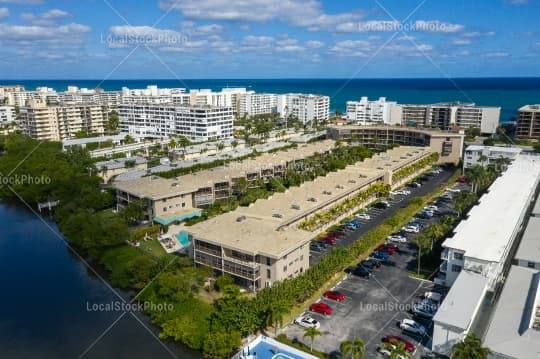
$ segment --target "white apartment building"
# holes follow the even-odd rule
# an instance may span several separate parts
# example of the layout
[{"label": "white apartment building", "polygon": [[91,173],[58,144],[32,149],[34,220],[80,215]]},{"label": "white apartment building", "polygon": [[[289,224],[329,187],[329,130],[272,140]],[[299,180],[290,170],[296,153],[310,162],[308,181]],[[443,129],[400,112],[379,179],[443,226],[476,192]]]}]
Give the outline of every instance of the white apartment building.
[{"label": "white apartment building", "polygon": [[15,107],[11,106],[0,106],[0,125],[4,125],[9,124],[15,122],[16,118],[16,114]]},{"label": "white apartment building", "polygon": [[[434,352],[449,356],[453,346],[472,331],[482,330],[481,317],[489,317],[489,310],[492,305],[488,298],[497,298],[497,294],[510,268],[513,253],[516,247],[536,196],[540,179],[540,156],[519,155],[503,174],[493,183],[488,192],[481,197],[478,205],[470,211],[467,219],[463,221],[456,227],[454,235],[443,243],[442,262],[439,274],[434,283],[452,287],[433,319],[434,325],[432,348]],[[490,296],[487,293],[496,293]]]},{"label": "white apartment building", "polygon": [[397,102],[386,101],[386,97],[381,97],[377,100],[369,102],[368,97],[361,97],[359,101],[347,101],[346,113],[348,122],[353,124],[366,125],[397,124],[401,123],[401,108],[397,106]]},{"label": "white apartment building", "polygon": [[94,134],[103,134],[107,125],[108,117],[108,107],[100,105],[75,103],[60,105],[48,105],[44,100],[32,100],[25,106],[21,107],[20,112],[20,126],[24,134],[40,140],[45,140],[60,141],[66,139],[73,138],[77,132],[84,131]]},{"label": "white apartment building", "polygon": [[480,128],[481,133],[488,134],[495,134],[500,120],[501,107],[485,107],[477,106],[473,103],[469,103],[450,102],[448,103],[443,103],[420,105],[411,105],[407,104],[399,105],[402,109],[402,114],[401,123],[404,125],[418,125],[418,126],[439,128],[445,130],[452,126],[457,126],[466,128],[475,127]]},{"label": "white apartment building", "polygon": [[141,104],[168,104],[173,103],[179,105],[185,105],[190,104],[190,95],[186,92],[184,88],[159,88],[155,85],[151,85],[144,89],[130,89],[126,87],[123,87],[120,95],[122,104],[138,103]]},{"label": "white apartment building", "polygon": [[439,276],[434,279],[436,283],[451,287],[462,270],[478,273],[488,278],[489,290],[493,290],[499,282],[510,251],[518,234],[521,230],[529,206],[535,197],[537,187],[540,180],[540,156],[519,155],[503,174],[493,183],[488,192],[481,197],[478,204],[469,211],[468,218],[462,221],[455,229],[454,235],[443,242],[442,263]]},{"label": "white apartment building", "polygon": [[164,137],[174,135],[181,135],[195,141],[202,141],[226,139],[233,137],[233,122],[234,116],[232,107],[219,107],[199,105],[185,106],[180,106],[169,103],[162,104],[150,103],[122,103],[119,107],[120,128],[122,132],[139,135],[157,137]]},{"label": "white apartment building", "polygon": [[255,93],[254,91],[250,91],[240,95],[239,101],[239,107],[238,116],[241,117],[245,115],[251,116],[264,114],[277,113],[278,97],[280,96],[276,94],[266,93]]},{"label": "white apartment building", "polygon": [[507,158],[513,161],[522,151],[522,149],[517,147],[484,146],[480,145],[471,145],[466,148],[464,157],[463,158],[463,168],[464,170],[470,167],[477,165],[487,166],[491,164],[495,164],[498,159],[503,158]]},{"label": "white apartment building", "polygon": [[297,117],[302,124],[313,124],[315,121],[320,122],[328,121],[329,117],[329,106],[330,100],[328,96],[308,94],[291,93],[278,96],[278,107],[277,111],[282,114],[283,117]]}]

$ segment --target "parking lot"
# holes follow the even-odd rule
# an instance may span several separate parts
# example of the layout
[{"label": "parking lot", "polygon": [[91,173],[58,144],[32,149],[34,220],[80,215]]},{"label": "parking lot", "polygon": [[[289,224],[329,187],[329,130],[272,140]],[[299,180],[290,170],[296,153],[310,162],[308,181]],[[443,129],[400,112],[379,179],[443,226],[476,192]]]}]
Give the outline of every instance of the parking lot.
[{"label": "parking lot", "polygon": [[[348,233],[337,242],[334,246],[348,246],[358,239],[364,234],[379,225],[382,221],[398,212],[400,208],[406,207],[414,196],[421,196],[431,192],[435,188],[448,180],[454,172],[454,168],[443,168],[443,172],[437,175],[431,177],[429,181],[423,182],[421,188],[407,188],[411,191],[411,195],[403,195],[391,196],[388,201],[392,205],[387,209],[380,209],[371,207],[365,212],[371,216],[370,220],[359,219],[362,225],[357,229]],[[332,248],[328,248],[324,251],[310,251],[310,266],[316,264],[325,253]]]},{"label": "parking lot", "polygon": [[[417,247],[412,243],[415,233],[407,233],[408,242],[398,244],[399,250],[390,257],[390,261],[373,271],[371,278],[367,279],[348,274],[332,289],[344,294],[346,298],[342,303],[324,298],[320,299],[333,309],[333,314],[328,316],[316,313],[308,314],[320,322],[320,330],[324,335],[315,338],[314,348],[327,353],[339,352],[340,342],[360,337],[366,344],[365,358],[379,358],[383,356],[377,351],[383,337],[390,335],[398,335],[415,345],[414,358],[429,358],[430,353],[432,326],[430,320],[417,320],[428,329],[426,334],[422,336],[406,333],[400,329],[398,323],[405,318],[413,318],[411,311],[413,305],[420,301],[425,292],[435,289],[440,292],[442,288],[435,288],[432,282],[409,277],[409,271],[416,269]],[[366,212],[371,215],[371,220],[361,220],[363,225],[358,229],[339,239],[335,245],[347,245],[389,216],[408,204],[412,197],[426,193],[439,184],[447,180],[451,174],[450,170],[433,177],[429,182],[423,182],[423,187],[411,189],[412,194],[395,196],[389,200],[391,207],[385,210],[371,208]],[[304,337],[304,328],[291,323],[283,331],[290,338],[309,344],[309,339]],[[439,204],[438,215],[433,218],[417,220],[426,227],[439,216],[452,211],[453,207],[451,202]],[[457,183],[452,187],[468,191],[468,185]],[[317,253],[318,258],[322,255]]]}]

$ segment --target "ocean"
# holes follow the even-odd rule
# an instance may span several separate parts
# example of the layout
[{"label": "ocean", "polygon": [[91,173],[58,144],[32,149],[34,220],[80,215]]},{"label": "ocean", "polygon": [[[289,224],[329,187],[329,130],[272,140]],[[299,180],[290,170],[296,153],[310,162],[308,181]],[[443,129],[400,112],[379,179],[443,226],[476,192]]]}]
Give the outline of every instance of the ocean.
[{"label": "ocean", "polygon": [[328,95],[331,99],[331,111],[339,110],[344,111],[348,100],[356,100],[363,96],[373,99],[384,97],[389,101],[396,101],[400,103],[430,103],[456,101],[465,102],[472,102],[482,106],[501,106],[501,122],[507,122],[516,116],[517,109],[526,104],[540,103],[540,78],[464,78],[448,79],[438,78],[436,79],[279,79],[191,79],[181,80],[167,79],[113,80],[24,80],[0,80],[0,84],[22,84],[28,89],[34,89],[39,86],[51,87],[62,92],[69,85],[90,88],[100,87],[105,90],[119,90],[123,87],[136,88],[143,88],[149,85],[157,85],[161,87],[181,87],[189,89],[206,89],[219,90],[225,87],[244,87],[259,92],[283,93],[298,92]]}]

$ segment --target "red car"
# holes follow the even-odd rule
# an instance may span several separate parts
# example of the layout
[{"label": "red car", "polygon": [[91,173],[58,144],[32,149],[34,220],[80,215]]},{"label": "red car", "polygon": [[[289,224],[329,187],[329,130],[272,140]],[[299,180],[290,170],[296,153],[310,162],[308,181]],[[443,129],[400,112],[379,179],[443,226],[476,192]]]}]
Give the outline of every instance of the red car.
[{"label": "red car", "polygon": [[333,245],[337,243],[335,242],[337,242],[335,238],[328,237],[324,237],[323,239],[322,237],[322,241],[326,242],[328,244]]},{"label": "red car", "polygon": [[457,178],[456,182],[461,183],[467,183],[468,181],[466,177],[464,176],[460,176],[462,177]]},{"label": "red car", "polygon": [[330,232],[326,235],[329,237],[336,238],[336,239],[341,237],[342,235],[341,233],[337,232]]},{"label": "red car", "polygon": [[317,302],[310,305],[309,309],[310,311],[326,315],[330,315],[333,313],[333,309],[325,303],[321,302]]},{"label": "red car", "polygon": [[414,353],[415,352],[415,348],[414,344],[399,336],[388,335],[383,338],[382,341],[386,343],[390,343],[391,344],[396,342],[400,342],[405,344],[405,350],[410,353]]},{"label": "red car", "polygon": [[385,243],[384,245],[385,247],[394,249],[395,251],[399,251],[399,248],[397,244],[393,243]]},{"label": "red car", "polygon": [[390,255],[393,255],[396,251],[396,249],[392,247],[389,247],[383,244],[383,245],[378,246],[376,249],[376,251],[387,253]]},{"label": "red car", "polygon": [[325,297],[329,299],[330,299],[341,302],[345,300],[345,296],[343,293],[335,291],[327,291],[322,295]]}]

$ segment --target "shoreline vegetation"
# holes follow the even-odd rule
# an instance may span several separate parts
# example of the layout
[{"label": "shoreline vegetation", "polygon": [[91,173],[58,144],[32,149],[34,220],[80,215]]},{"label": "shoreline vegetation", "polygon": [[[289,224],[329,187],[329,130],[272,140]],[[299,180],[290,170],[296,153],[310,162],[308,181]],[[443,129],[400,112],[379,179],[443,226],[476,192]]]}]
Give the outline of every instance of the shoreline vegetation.
[{"label": "shoreline vegetation", "polygon": [[[13,198],[34,205],[37,201],[60,200],[52,215],[64,236],[82,254],[105,268],[108,273],[108,279],[113,286],[137,291],[136,300],[172,306],[172,311],[147,311],[153,324],[161,328],[160,338],[174,340],[203,353],[206,358],[227,358],[240,346],[243,337],[259,332],[265,332],[270,325],[275,327],[293,310],[300,308],[328,282],[340,274],[351,263],[364,256],[398,226],[407,221],[431,196],[418,197],[410,205],[385,221],[348,247],[335,249],[300,276],[282,281],[262,290],[255,296],[242,294],[229,276],[220,276],[209,286],[206,279],[213,276],[211,269],[204,267],[195,267],[188,258],[170,254],[157,255],[126,244],[126,240],[139,238],[145,235],[143,230],[131,231],[128,222],[131,214],[111,211],[114,206],[114,192],[100,188],[101,180],[92,170],[93,164],[86,151],[75,148],[63,153],[59,143],[33,140],[20,134],[16,133],[0,137],[0,171],[4,186],[0,188],[0,198]],[[361,146],[339,146],[341,157],[334,154],[313,159],[313,163],[324,164],[294,177],[283,185],[298,185],[304,181],[343,167],[349,163],[371,156],[372,152]],[[19,178],[46,177],[50,181],[37,185],[9,179]]]}]

